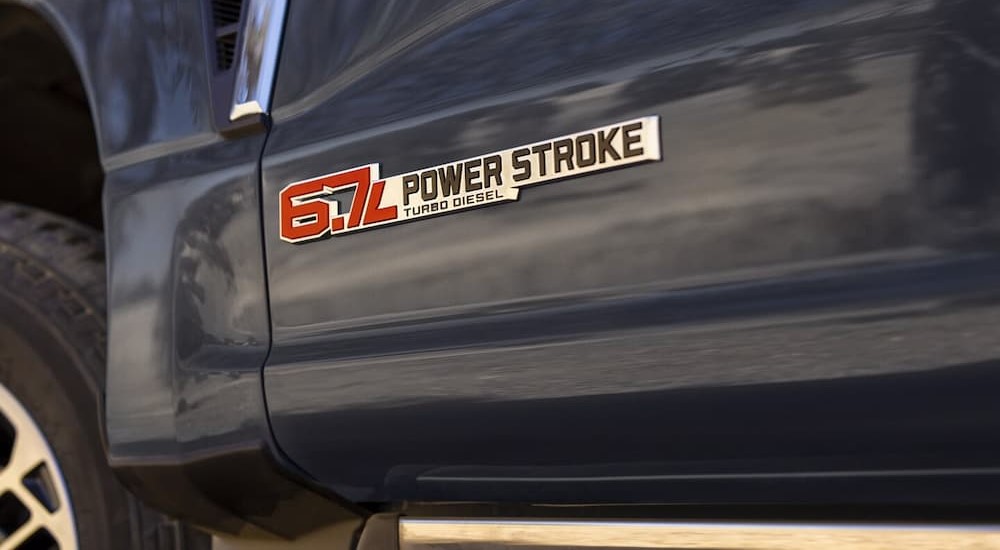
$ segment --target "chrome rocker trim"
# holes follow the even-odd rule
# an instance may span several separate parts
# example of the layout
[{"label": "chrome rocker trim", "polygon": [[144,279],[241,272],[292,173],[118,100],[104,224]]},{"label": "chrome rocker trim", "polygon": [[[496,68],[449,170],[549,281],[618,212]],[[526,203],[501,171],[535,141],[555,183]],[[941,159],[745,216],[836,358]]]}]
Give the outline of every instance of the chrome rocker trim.
[{"label": "chrome rocker trim", "polygon": [[898,550],[964,550],[1000,549],[1000,525],[942,525],[870,524],[726,523],[623,521],[554,521],[439,519],[418,519],[402,518],[399,523],[399,550],[444,550],[448,548],[467,550],[508,547],[565,548],[631,548],[733,550]]}]

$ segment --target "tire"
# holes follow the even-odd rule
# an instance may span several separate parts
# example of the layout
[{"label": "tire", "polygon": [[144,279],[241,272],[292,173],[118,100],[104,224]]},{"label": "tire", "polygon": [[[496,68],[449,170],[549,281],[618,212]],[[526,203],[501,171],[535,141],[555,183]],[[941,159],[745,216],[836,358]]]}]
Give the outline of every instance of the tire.
[{"label": "tire", "polygon": [[[45,442],[55,463],[47,468],[46,483],[35,483],[36,492],[26,492],[14,478],[0,470],[0,494],[0,519],[0,530],[22,538],[35,529],[35,518],[16,528],[26,509],[37,511],[31,517],[54,522],[64,509],[71,518],[77,546],[84,550],[115,550],[208,549],[208,537],[184,528],[141,506],[118,482],[106,462],[100,425],[105,365],[105,273],[102,237],[97,231],[55,215],[24,206],[0,202],[0,406],[4,419],[0,427],[9,437],[0,437],[0,460],[13,432],[17,443],[31,441],[31,420]],[[34,448],[26,443],[7,453],[5,470],[17,470],[11,465],[34,461],[19,459]],[[12,426],[18,404],[32,419]],[[51,541],[23,545],[25,549],[53,547]],[[37,507],[40,503],[59,508],[48,516]],[[56,503],[60,487],[65,489],[68,503]],[[64,524],[53,523],[51,530],[64,529]],[[12,397],[17,404],[3,400],[4,396]],[[63,544],[72,548],[71,536]]]}]

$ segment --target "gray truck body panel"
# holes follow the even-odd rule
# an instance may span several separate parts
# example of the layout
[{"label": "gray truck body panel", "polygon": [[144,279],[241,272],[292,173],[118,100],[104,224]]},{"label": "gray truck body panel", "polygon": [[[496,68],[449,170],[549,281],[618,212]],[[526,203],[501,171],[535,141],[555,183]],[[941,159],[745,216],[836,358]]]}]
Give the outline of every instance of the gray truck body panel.
[{"label": "gray truck body panel", "polygon": [[[424,501],[583,504],[766,503],[997,503],[1000,450],[997,443],[997,241],[1000,13],[990,1],[515,2],[293,2],[289,8],[268,132],[223,138],[214,124],[205,6],[199,2],[29,1],[65,39],[88,91],[103,162],[109,271],[109,356],[105,417],[109,459],[139,496],[177,516],[233,533],[248,523],[288,536],[365,511],[352,502]],[[390,176],[648,115],[659,117],[663,160],[525,189],[519,201],[298,245],[278,239],[277,194],[288,183],[373,162]]]}]

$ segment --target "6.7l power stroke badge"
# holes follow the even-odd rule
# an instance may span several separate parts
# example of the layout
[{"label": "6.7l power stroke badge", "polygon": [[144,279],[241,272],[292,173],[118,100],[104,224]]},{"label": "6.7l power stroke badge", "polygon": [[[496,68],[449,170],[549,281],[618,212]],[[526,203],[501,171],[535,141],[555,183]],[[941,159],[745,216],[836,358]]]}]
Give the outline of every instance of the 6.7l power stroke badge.
[{"label": "6.7l power stroke badge", "polygon": [[[279,193],[280,235],[282,240],[292,243],[303,243],[324,238],[518,199],[519,188],[648,161],[660,160],[659,119],[653,115],[553,139],[380,179],[378,164],[371,164],[288,184]],[[332,198],[336,194],[354,190],[347,212],[340,212],[340,203]]]}]

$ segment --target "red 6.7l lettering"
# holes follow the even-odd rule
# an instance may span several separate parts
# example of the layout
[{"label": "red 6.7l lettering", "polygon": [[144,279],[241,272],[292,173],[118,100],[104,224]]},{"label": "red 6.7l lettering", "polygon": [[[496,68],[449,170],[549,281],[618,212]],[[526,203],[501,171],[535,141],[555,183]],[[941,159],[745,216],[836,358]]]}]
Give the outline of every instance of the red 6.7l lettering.
[{"label": "red 6.7l lettering", "polygon": [[[372,179],[378,177],[378,164],[372,164],[291,184],[282,189],[279,196],[281,217],[281,238],[287,242],[298,243],[318,239],[346,230],[397,219],[398,211],[396,206],[379,207],[386,181],[376,181],[372,184]],[[343,215],[337,212],[337,202],[329,200],[331,193],[356,187],[349,214]]]}]

